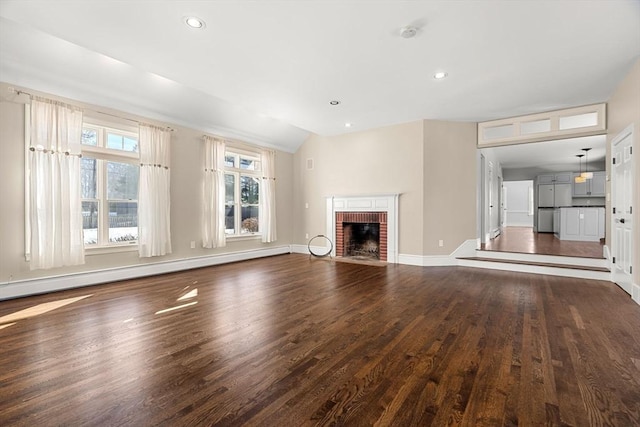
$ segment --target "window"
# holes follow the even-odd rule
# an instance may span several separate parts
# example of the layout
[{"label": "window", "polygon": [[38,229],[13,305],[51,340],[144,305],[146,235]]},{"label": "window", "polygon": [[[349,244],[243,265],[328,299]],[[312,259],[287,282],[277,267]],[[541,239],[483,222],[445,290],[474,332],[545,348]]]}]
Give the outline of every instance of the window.
[{"label": "window", "polygon": [[241,152],[228,146],[225,157],[225,208],[226,237],[254,235],[259,233],[260,203],[260,186],[261,172],[260,158],[258,154]]},{"label": "window", "polygon": [[82,138],[81,181],[83,227],[85,248],[123,246],[137,244],[138,234],[138,192],[139,170],[138,133],[131,129],[118,129],[95,124],[85,123],[83,127]]}]

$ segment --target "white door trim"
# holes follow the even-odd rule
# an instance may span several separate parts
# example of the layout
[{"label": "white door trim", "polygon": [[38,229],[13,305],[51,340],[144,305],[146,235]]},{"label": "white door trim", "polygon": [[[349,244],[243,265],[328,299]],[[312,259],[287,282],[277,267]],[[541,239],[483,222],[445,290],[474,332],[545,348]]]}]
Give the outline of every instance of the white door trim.
[{"label": "white door trim", "polygon": [[[622,242],[619,242],[620,237],[616,232],[616,225],[623,220],[627,220],[626,228],[630,227],[630,236],[635,236],[634,232],[635,226],[632,218],[638,214],[633,214],[626,212],[627,206],[632,205],[633,200],[629,201],[628,205],[624,205],[623,201],[618,200],[621,196],[616,168],[619,163],[613,164],[615,157],[616,146],[627,138],[630,137],[630,152],[631,154],[634,144],[634,127],[633,124],[626,128],[612,139],[610,149],[612,158],[611,162],[611,213],[610,217],[611,239],[611,253],[612,257],[611,274],[611,280],[616,283],[624,290],[628,293],[633,296],[636,301],[640,301],[640,295],[636,295],[640,290],[633,282],[633,275],[630,268],[627,264],[632,265],[634,258],[634,239],[631,238],[630,244],[626,245],[626,250],[630,252],[621,257],[620,250]],[[633,198],[634,191],[633,187],[635,176],[634,170],[635,166],[634,158],[630,153],[628,159],[630,170],[629,174],[630,178],[627,185],[631,186],[627,191],[627,197]],[[613,211],[614,207],[617,211],[614,215]],[[618,161],[624,160],[622,159],[615,159]],[[615,265],[612,260],[616,260]]]}]

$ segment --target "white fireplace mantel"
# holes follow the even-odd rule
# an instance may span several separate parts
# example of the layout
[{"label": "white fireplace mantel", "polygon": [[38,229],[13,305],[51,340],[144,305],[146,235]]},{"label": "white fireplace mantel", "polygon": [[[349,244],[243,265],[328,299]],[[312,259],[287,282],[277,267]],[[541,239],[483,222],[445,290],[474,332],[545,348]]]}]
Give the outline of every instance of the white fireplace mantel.
[{"label": "white fireplace mantel", "polygon": [[387,212],[387,262],[394,263],[398,263],[398,202],[400,194],[387,194],[352,196],[328,196],[326,202],[327,237],[334,243],[334,247],[330,255],[335,256],[336,226],[335,222],[336,212]]}]

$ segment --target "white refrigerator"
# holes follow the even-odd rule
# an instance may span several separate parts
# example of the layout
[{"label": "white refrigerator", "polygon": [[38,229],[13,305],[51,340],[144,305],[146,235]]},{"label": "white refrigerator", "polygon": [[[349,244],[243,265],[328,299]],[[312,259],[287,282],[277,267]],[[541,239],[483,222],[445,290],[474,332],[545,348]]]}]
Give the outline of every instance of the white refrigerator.
[{"label": "white refrigerator", "polygon": [[553,209],[560,207],[568,207],[572,205],[572,187],[570,183],[562,184],[538,184],[538,217],[537,232],[553,232]]}]

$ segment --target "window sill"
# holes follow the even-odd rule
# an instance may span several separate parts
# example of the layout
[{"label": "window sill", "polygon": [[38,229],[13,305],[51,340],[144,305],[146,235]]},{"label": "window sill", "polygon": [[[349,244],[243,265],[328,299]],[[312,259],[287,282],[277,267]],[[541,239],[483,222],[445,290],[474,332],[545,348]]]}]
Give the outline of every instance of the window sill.
[{"label": "window sill", "polygon": [[131,245],[108,246],[96,247],[85,247],[85,255],[88,256],[106,254],[112,253],[133,252],[138,252],[138,244],[133,244]]},{"label": "window sill", "polygon": [[260,233],[251,233],[253,234],[237,235],[227,235],[226,238],[227,241],[232,241],[253,240],[260,240],[262,236]]}]

